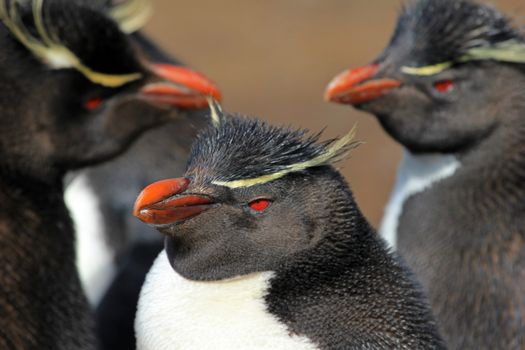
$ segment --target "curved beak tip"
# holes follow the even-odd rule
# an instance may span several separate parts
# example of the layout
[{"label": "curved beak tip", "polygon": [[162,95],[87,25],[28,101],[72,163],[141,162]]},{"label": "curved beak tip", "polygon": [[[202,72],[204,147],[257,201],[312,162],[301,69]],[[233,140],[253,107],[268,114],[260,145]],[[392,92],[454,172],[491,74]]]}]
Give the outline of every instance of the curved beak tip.
[{"label": "curved beak tip", "polygon": [[211,199],[205,196],[192,194],[183,194],[189,185],[190,180],[186,178],[178,178],[159,181],[148,186],[144,189],[138,197],[134,205],[133,214],[142,221],[148,224],[155,225],[162,225],[180,222],[195,216],[216,205]]},{"label": "curved beak tip", "polygon": [[323,97],[325,102],[335,102],[334,99],[336,94],[333,92],[334,86],[333,88],[332,83],[331,81],[325,90]]},{"label": "curved beak tip", "polygon": [[402,82],[392,79],[370,79],[376,74],[379,69],[379,64],[373,64],[343,71],[330,81],[325,91],[324,97],[326,101],[347,104],[357,105],[371,101],[385,95],[390,91],[400,86]]},{"label": "curved beak tip", "polygon": [[179,193],[181,193],[186,190],[190,183],[190,180],[186,178],[176,178],[170,179],[161,180],[149,185],[140,193],[135,202],[132,214],[142,220],[143,213],[143,209],[151,206]]}]

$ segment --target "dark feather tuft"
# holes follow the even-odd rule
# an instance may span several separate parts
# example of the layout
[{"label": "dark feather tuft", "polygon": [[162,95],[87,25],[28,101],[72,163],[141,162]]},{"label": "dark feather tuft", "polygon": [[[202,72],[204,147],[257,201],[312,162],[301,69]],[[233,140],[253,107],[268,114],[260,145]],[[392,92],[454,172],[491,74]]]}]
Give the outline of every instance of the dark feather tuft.
[{"label": "dark feather tuft", "polygon": [[473,48],[479,48],[490,47],[510,40],[525,43],[525,35],[514,27],[511,20],[491,6],[481,4],[466,0],[419,0],[410,2],[404,6],[398,20],[396,28],[387,51],[390,55],[392,51],[408,53],[407,66],[424,66],[457,60]]},{"label": "dark feather tuft", "polygon": [[324,153],[335,140],[318,143],[321,133],[308,135],[308,130],[301,129],[297,130],[289,128],[273,126],[259,120],[226,114],[218,127],[210,127],[202,132],[193,145],[188,166],[188,172],[192,173],[197,169],[205,169],[205,176],[212,180],[231,181],[257,177],[275,173],[295,164],[308,161]]}]

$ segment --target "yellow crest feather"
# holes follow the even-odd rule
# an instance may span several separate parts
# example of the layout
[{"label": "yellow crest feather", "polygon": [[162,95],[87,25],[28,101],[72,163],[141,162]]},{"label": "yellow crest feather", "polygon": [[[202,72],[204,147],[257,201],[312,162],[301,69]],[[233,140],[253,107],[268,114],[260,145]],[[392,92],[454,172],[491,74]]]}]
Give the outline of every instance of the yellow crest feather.
[{"label": "yellow crest feather", "polygon": [[465,62],[473,60],[487,60],[491,59],[493,60],[514,63],[525,63],[525,44],[514,40],[509,40],[490,47],[484,47],[474,48],[468,51],[467,54],[460,58],[460,62]]},{"label": "yellow crest feather", "polygon": [[295,164],[290,165],[275,173],[249,179],[243,179],[231,181],[213,181],[212,183],[220,186],[224,186],[230,188],[237,188],[254,186],[270,182],[283,177],[288,174],[301,171],[310,168],[325,165],[332,164],[340,160],[350,153],[350,151],[359,145],[361,143],[353,141],[356,133],[356,126],[354,126],[345,136],[335,141],[327,148],[325,152],[310,160]]},{"label": "yellow crest feather", "polygon": [[509,40],[489,47],[480,47],[471,49],[464,55],[455,61],[451,61],[422,67],[413,67],[403,66],[401,69],[402,72],[409,75],[426,76],[436,75],[449,68],[455,63],[463,63],[471,61],[491,60],[514,63],[525,63],[525,44],[514,40]]},{"label": "yellow crest feather", "polygon": [[425,76],[429,76],[437,74],[451,67],[453,63],[451,62],[445,62],[443,63],[420,67],[413,67],[403,66],[401,69],[402,72],[409,75]]},{"label": "yellow crest feather", "polygon": [[18,41],[37,57],[52,68],[57,69],[73,68],[79,71],[88,79],[94,83],[109,87],[118,87],[142,77],[141,73],[134,73],[118,75],[114,75],[96,72],[92,70],[81,62],[81,60],[70,50],[51,35],[47,30],[44,23],[43,12],[43,4],[44,0],[34,0],[32,3],[32,8],[35,26],[40,38],[33,37],[22,23],[17,12],[17,4],[28,1],[15,0],[9,1],[9,7],[7,9],[6,0],[0,0],[0,19]]},{"label": "yellow crest feather", "polygon": [[207,97],[209,107],[210,111],[210,116],[213,126],[217,127],[220,125],[221,121],[221,117],[223,113],[222,109],[220,105],[215,99],[211,97]]},{"label": "yellow crest feather", "polygon": [[129,34],[139,30],[148,22],[153,12],[150,0],[126,0],[112,7],[110,11],[110,15],[119,25],[122,31]]}]

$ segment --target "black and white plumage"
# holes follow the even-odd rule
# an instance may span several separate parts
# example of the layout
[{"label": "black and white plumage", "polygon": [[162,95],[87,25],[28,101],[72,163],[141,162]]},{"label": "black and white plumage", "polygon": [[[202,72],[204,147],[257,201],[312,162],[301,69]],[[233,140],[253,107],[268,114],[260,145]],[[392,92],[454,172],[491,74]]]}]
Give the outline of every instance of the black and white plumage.
[{"label": "black and white plumage", "polygon": [[[525,108],[525,33],[506,16],[490,6],[470,1],[423,0],[413,2],[401,14],[392,42],[372,65],[348,71],[335,78],[327,90],[327,97],[332,101],[352,104],[377,116],[384,129],[406,149],[398,174],[398,178],[380,230],[406,259],[423,283],[447,345],[452,349],[505,349],[525,347],[525,306],[522,301],[525,294],[524,273],[524,231],[523,213],[525,158],[522,151],[525,140],[523,136]],[[355,71],[367,73],[358,78]]]},{"label": "black and white plumage", "polygon": [[[166,235],[166,250],[157,259],[147,278],[141,294],[136,323],[137,349],[268,349],[440,349],[444,348],[422,293],[408,270],[395,254],[390,254],[360,212],[345,181],[331,164],[355,145],[348,137],[324,143],[317,142],[319,136],[307,137],[304,131],[273,127],[259,121],[238,116],[224,115],[218,127],[200,133],[193,147],[185,178],[166,180],[147,186],[137,201],[134,214]],[[243,165],[244,172],[237,166],[240,161]],[[307,162],[310,166],[296,167]],[[284,170],[289,172],[275,178]]]},{"label": "black and white plumage", "polygon": [[80,1],[36,0],[32,1],[0,1],[0,40],[2,47],[0,77],[0,199],[0,349],[96,349],[96,344],[89,306],[83,293],[75,266],[74,231],[63,198],[63,177],[67,171],[102,162],[119,154],[144,131],[165,122],[178,113],[171,103],[161,104],[149,88],[161,82],[176,85],[174,80],[166,81],[147,66],[117,22],[98,6]]},{"label": "black and white plumage", "polygon": [[[75,173],[75,178],[66,190],[66,200],[77,225],[77,236],[78,264],[84,288],[95,311],[97,333],[103,349],[135,349],[133,324],[138,296],[146,274],[154,260],[163,248],[163,237],[153,229],[142,224],[130,214],[137,194],[149,183],[174,174],[183,174],[193,139],[201,128],[210,123],[203,110],[179,108],[177,116],[173,111],[173,119],[167,124],[149,131],[143,135],[120,156],[112,160]],[[138,31],[130,36],[131,40],[148,60],[155,63],[182,64],[164,52],[150,39]],[[95,255],[100,257],[95,261],[91,258]]]}]

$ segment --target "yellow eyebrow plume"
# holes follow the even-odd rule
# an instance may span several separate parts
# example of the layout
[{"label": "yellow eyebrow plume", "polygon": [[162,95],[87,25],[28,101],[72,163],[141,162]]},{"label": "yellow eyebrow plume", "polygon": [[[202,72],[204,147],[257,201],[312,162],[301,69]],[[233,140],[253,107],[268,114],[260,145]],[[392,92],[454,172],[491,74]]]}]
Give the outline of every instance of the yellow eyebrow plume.
[{"label": "yellow eyebrow plume", "polygon": [[17,13],[17,6],[21,0],[13,0],[9,2],[9,8],[7,8],[6,0],[0,0],[0,19],[18,41],[37,57],[53,69],[60,69],[73,68],[83,74],[86,78],[94,83],[104,86],[113,88],[122,86],[132,81],[138,80],[142,77],[142,73],[134,73],[118,75],[107,74],[94,71],[82,63],[80,59],[70,50],[51,34],[47,30],[44,23],[43,12],[43,4],[44,0],[34,0],[32,3],[32,9],[35,25],[39,38],[34,37],[24,26]]},{"label": "yellow eyebrow plume", "polygon": [[110,15],[119,25],[122,31],[129,34],[139,30],[147,23],[153,12],[150,0],[126,0],[112,7],[110,11]]},{"label": "yellow eyebrow plume", "polygon": [[361,143],[353,141],[356,133],[356,126],[354,126],[345,136],[335,141],[327,148],[325,152],[310,160],[286,166],[285,168],[275,173],[261,176],[249,179],[242,179],[231,181],[213,181],[212,183],[216,185],[223,186],[234,189],[235,188],[248,187],[267,183],[283,177],[288,174],[301,171],[310,168],[325,165],[332,164],[340,160],[350,153],[350,151],[359,145]]},{"label": "yellow eyebrow plume", "polygon": [[490,60],[513,63],[525,63],[525,44],[514,40],[509,40],[489,47],[479,47],[468,50],[466,54],[454,61],[450,61],[422,67],[412,67],[404,66],[400,69],[404,74],[419,76],[429,76],[438,74],[449,68],[455,63],[463,63],[471,61]]},{"label": "yellow eyebrow plume", "polygon": [[453,63],[451,62],[445,62],[443,63],[420,67],[413,67],[403,66],[401,69],[402,72],[406,74],[412,75],[423,76],[429,76],[437,74],[451,67]]},{"label": "yellow eyebrow plume", "polygon": [[221,122],[221,117],[223,113],[222,109],[220,105],[215,99],[211,97],[207,97],[209,107],[210,111],[210,116],[212,123],[214,127],[219,127]]},{"label": "yellow eyebrow plume", "polygon": [[484,47],[474,48],[468,51],[459,61],[464,62],[474,60],[486,60],[491,59],[499,61],[514,63],[525,63],[525,43],[522,43],[515,40],[509,40],[490,47]]}]

